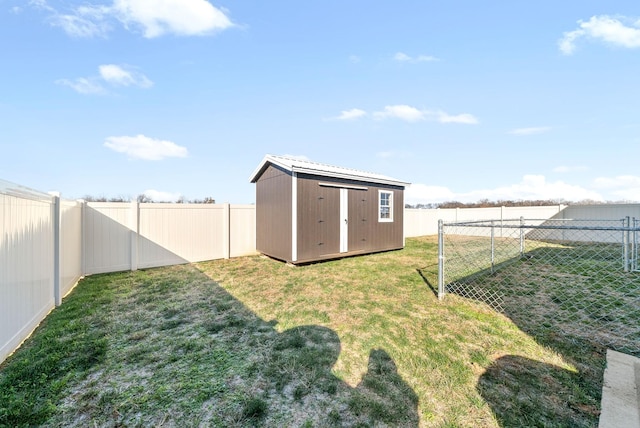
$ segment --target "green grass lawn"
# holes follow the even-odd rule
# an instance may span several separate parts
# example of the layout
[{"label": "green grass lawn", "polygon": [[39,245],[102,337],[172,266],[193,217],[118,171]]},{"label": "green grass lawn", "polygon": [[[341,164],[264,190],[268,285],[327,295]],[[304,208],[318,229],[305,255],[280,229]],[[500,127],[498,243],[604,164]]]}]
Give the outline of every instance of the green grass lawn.
[{"label": "green grass lawn", "polygon": [[[490,238],[448,235],[445,241],[446,274],[445,281],[449,292],[479,300],[504,313],[519,326],[535,335],[548,330],[578,337],[585,341],[599,344],[624,353],[640,356],[640,272],[629,271],[625,273],[621,243],[550,242],[527,240],[525,253],[521,256],[519,239],[496,239],[493,253]],[[494,265],[490,264],[492,254],[496,256]]]},{"label": "green grass lawn", "polygon": [[449,294],[441,303],[436,299],[437,237],[411,238],[403,250],[295,267],[260,256],[87,277],[50,315],[18,351],[0,366],[0,426],[298,426],[303,427],[362,426],[491,427],[535,426],[564,427],[597,426],[605,350],[543,328],[532,328],[495,312],[482,303]]}]

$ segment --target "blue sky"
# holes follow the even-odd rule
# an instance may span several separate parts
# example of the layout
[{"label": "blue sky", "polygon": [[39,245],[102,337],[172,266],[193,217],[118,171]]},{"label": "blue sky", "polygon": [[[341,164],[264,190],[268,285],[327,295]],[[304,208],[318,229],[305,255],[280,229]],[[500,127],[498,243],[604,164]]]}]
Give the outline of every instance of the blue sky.
[{"label": "blue sky", "polygon": [[247,180],[265,154],[300,156],[314,161],[379,173],[413,183],[406,193],[407,203],[512,199],[640,201],[640,6],[636,0],[498,1],[316,1],[94,0],[0,0],[0,146],[0,178],[43,191],[59,191],[66,199],[85,196],[134,197],[142,192],[158,199],[213,197],[217,202],[254,203],[256,189]]}]

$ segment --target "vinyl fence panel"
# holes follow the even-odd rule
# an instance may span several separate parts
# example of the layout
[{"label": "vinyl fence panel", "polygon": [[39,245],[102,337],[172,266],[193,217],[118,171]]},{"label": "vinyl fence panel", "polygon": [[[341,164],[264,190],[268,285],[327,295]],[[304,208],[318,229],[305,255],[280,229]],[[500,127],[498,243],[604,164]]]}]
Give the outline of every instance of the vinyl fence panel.
[{"label": "vinyl fence panel", "polygon": [[89,203],[85,205],[83,218],[84,274],[90,274],[147,268],[255,254],[255,205],[142,203],[127,203]]},{"label": "vinyl fence panel", "polygon": [[138,267],[143,268],[225,258],[225,238],[226,234],[224,229],[225,205],[201,204],[154,204],[139,204]]},{"label": "vinyl fence panel", "polygon": [[437,209],[414,209],[406,208],[404,211],[404,233],[405,237],[414,237],[419,236],[434,235],[438,233],[438,220],[443,210]]},{"label": "vinyl fence panel", "polygon": [[491,220],[511,220],[518,219],[522,217],[532,219],[547,219],[562,212],[567,207],[563,205],[558,205],[554,206],[528,207],[501,207],[479,208],[423,209],[419,209],[405,208],[405,237],[412,237],[438,234],[438,219],[447,222]]},{"label": "vinyl fence panel", "polygon": [[628,217],[626,216],[640,218],[640,204],[605,204],[601,205],[570,206],[552,218],[563,219],[587,219],[591,220],[610,219],[622,219]]},{"label": "vinyl fence panel", "polygon": [[53,292],[54,274],[53,262],[54,258],[52,202],[48,195],[42,194],[13,195],[0,192],[0,363],[20,344],[54,306],[54,296]]},{"label": "vinyl fence panel", "polygon": [[230,214],[230,257],[236,257],[257,254],[256,245],[256,214],[255,205],[230,205]]},{"label": "vinyl fence panel", "polygon": [[61,201],[60,208],[60,238],[61,244],[60,265],[60,278],[61,296],[68,294],[83,274],[82,269],[82,203],[74,201]]},{"label": "vinyl fence panel", "polygon": [[85,274],[90,274],[131,270],[132,240],[132,231],[130,227],[131,203],[102,203],[92,202],[85,205],[83,215],[83,270]]}]

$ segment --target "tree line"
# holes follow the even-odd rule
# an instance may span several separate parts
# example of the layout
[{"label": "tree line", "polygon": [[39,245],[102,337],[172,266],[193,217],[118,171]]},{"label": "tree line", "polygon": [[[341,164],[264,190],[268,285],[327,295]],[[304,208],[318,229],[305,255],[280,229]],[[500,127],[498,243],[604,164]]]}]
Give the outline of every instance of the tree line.
[{"label": "tree line", "polygon": [[[202,199],[188,199],[182,196],[177,201],[154,201],[149,195],[141,194],[134,199],[140,203],[169,203],[184,204],[188,203],[197,204],[215,204],[216,202],[214,198],[210,197],[206,197]],[[86,195],[80,198],[87,202],[129,202],[133,200],[131,197],[123,196],[110,197]]]},{"label": "tree line", "polygon": [[575,202],[560,199],[538,200],[503,200],[491,201],[487,199],[483,199],[476,202],[447,201],[438,203],[429,203],[405,204],[405,208],[433,209],[440,208],[444,209],[449,208],[481,208],[504,207],[520,207],[539,206],[572,205],[590,205],[603,204],[606,202],[591,200],[583,200]]}]

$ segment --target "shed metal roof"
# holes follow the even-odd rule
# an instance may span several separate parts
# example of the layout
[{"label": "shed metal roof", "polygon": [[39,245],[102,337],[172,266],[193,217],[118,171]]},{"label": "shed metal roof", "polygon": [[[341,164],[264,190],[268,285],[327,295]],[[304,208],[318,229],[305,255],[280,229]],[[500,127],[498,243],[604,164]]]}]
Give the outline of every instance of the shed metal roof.
[{"label": "shed metal roof", "polygon": [[346,179],[374,183],[400,186],[405,187],[411,183],[382,175],[348,168],[333,166],[325,164],[283,156],[271,155],[267,154],[263,159],[257,168],[255,169],[250,178],[250,182],[254,183],[266,169],[270,163],[291,172],[311,174],[321,176]]}]

